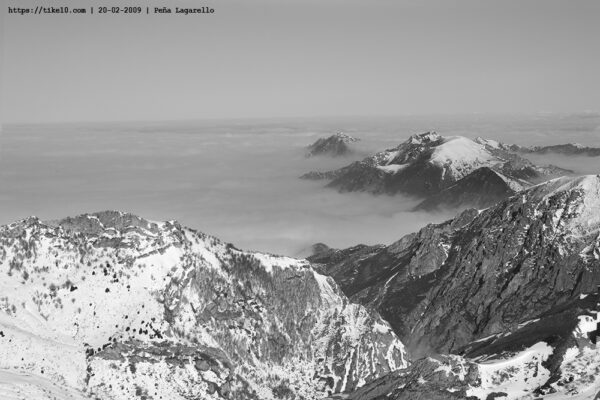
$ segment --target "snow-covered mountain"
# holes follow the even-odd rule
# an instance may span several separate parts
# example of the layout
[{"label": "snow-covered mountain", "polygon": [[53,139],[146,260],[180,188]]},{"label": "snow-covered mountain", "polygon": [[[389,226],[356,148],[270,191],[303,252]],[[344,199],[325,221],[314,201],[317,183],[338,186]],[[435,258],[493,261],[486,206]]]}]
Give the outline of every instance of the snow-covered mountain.
[{"label": "snow-covered mountain", "polygon": [[330,274],[351,299],[378,310],[393,327],[413,356],[452,353],[457,355],[415,362],[408,370],[392,374],[358,392],[356,399],[378,398],[372,393],[396,399],[427,398],[467,398],[467,394],[483,399],[494,398],[536,398],[533,393],[560,393],[564,396],[585,393],[592,399],[600,390],[600,353],[595,344],[598,296],[597,289],[600,284],[600,175],[555,179],[523,191],[486,210],[469,210],[442,224],[431,225],[388,246],[360,246],[318,255],[310,259],[322,273]]},{"label": "snow-covered mountain", "polygon": [[335,156],[333,157],[346,155],[352,152],[352,150],[349,146],[349,144],[360,140],[344,133],[338,132],[337,134],[324,138],[320,138],[312,144],[308,146],[306,156],[309,157],[324,155]]},{"label": "snow-covered mountain", "polygon": [[316,273],[307,261],[239,250],[211,236],[181,226],[175,222],[151,222],[133,215],[117,212],[101,212],[46,223],[32,217],[0,228],[0,398],[203,399],[316,399],[331,393],[352,390],[386,373],[406,366],[408,362],[404,347],[387,323],[374,312],[348,301],[332,279]]},{"label": "snow-covered mountain", "polygon": [[571,172],[554,166],[537,166],[494,141],[474,140],[462,136],[444,137],[434,132],[428,132],[412,136],[405,142],[394,148],[386,150],[337,170],[326,172],[313,172],[303,175],[303,179],[327,179],[331,181],[326,185],[342,192],[355,191],[364,191],[376,194],[393,194],[400,193],[425,198],[424,202],[417,206],[418,209],[431,209],[440,207],[463,208],[467,206],[486,207],[538,182]]}]

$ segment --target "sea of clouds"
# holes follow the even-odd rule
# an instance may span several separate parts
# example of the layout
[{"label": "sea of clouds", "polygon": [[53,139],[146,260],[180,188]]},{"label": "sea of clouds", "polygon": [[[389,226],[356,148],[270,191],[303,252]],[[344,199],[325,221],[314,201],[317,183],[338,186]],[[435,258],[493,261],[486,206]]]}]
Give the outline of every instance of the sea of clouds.
[{"label": "sea of clouds", "polygon": [[[127,211],[155,220],[178,220],[183,224],[217,236],[239,247],[290,255],[305,255],[311,244],[321,241],[336,248],[360,244],[390,243],[428,223],[440,222],[451,217],[453,212],[426,213],[409,211],[419,200],[398,196],[373,196],[363,193],[340,193],[324,187],[325,182],[301,180],[299,176],[308,171],[336,169],[379,150],[396,146],[413,134],[435,129],[442,135],[480,136],[523,145],[543,145],[573,142],[600,147],[600,118],[597,114],[553,115],[532,116],[456,116],[377,118],[343,118],[234,121],[46,124],[5,126],[0,137],[0,225],[31,215],[49,219],[108,209]],[[355,146],[357,153],[344,158],[304,157],[305,147],[320,138],[337,132],[342,131],[362,139]],[[600,158],[551,156],[532,156],[532,161],[543,164],[551,163],[582,173],[600,173]]]}]

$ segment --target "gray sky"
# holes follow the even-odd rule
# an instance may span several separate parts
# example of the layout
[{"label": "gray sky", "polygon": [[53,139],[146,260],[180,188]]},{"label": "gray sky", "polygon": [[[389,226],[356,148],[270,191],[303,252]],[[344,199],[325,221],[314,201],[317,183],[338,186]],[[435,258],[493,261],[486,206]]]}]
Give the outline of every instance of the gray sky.
[{"label": "gray sky", "polygon": [[[30,0],[3,0],[2,116],[5,122],[135,120],[343,115],[386,115],[489,112],[545,112],[598,111],[600,104],[600,2],[596,0],[409,1],[405,0],[356,1],[352,0],[309,0],[201,1],[163,0],[163,6],[214,6],[216,14],[208,16],[59,15],[23,16],[6,15],[6,6],[37,5]],[[64,0],[61,4],[111,5],[107,2]]]}]

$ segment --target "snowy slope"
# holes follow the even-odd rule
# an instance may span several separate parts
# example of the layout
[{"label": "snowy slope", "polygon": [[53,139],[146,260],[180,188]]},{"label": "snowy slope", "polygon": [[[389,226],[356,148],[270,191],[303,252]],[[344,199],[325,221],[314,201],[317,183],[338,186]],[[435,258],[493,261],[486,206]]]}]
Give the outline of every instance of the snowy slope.
[{"label": "snowy slope", "polygon": [[432,154],[429,162],[441,166],[445,174],[449,174],[452,180],[456,181],[467,175],[476,169],[485,166],[491,167],[501,164],[504,160],[491,154],[485,147],[472,140],[465,137],[457,136],[452,136],[444,139],[440,145],[436,146]]},{"label": "snowy slope", "polygon": [[106,399],[126,399],[142,396],[167,399],[191,398],[215,399],[232,397],[270,399],[284,394],[298,398],[318,398],[330,393],[353,389],[387,372],[408,365],[404,347],[387,324],[376,314],[348,301],[331,278],[317,274],[306,261],[242,251],[215,238],[181,226],[175,222],[153,222],[121,212],[104,212],[46,223],[32,217],[0,228],[0,365],[1,377],[20,376],[13,385],[1,380],[0,390],[10,393],[32,386],[31,390],[48,391],[49,382],[76,397],[81,393]]},{"label": "snowy slope", "polygon": [[50,379],[42,376],[29,374],[24,374],[7,370],[0,370],[0,399],[5,400],[53,400],[57,399],[64,400],[79,400],[89,398],[85,394],[61,384],[58,384]]}]

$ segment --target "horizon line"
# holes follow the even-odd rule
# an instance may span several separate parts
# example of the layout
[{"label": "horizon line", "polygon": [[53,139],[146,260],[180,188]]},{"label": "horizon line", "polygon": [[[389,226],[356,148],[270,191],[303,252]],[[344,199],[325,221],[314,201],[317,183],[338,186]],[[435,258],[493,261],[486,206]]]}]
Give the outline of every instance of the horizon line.
[{"label": "horizon line", "polygon": [[147,123],[175,123],[198,122],[205,122],[266,121],[291,120],[348,119],[402,118],[421,117],[455,117],[478,116],[592,116],[600,116],[600,110],[581,110],[579,111],[546,111],[524,112],[506,112],[502,111],[494,112],[477,112],[445,113],[441,112],[427,113],[385,114],[354,115],[334,114],[328,114],[308,116],[307,115],[287,116],[271,116],[223,117],[174,118],[154,119],[131,119],[109,120],[89,120],[79,119],[59,121],[12,121],[0,122],[0,127],[5,126],[32,125],[47,125],[80,124],[84,123],[91,124]]}]

